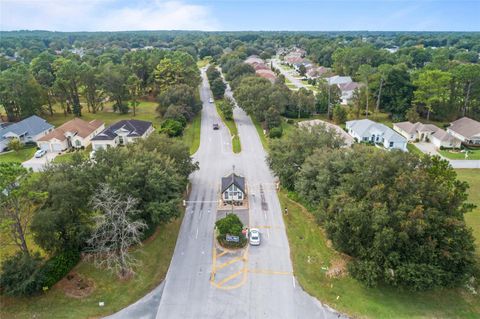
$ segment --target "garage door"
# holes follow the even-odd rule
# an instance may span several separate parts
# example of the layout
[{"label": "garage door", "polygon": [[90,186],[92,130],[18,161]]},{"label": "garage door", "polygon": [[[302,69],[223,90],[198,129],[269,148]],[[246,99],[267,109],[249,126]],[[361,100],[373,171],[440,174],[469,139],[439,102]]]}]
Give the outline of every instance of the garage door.
[{"label": "garage door", "polygon": [[54,152],[58,152],[63,150],[63,145],[59,143],[52,143],[51,146],[52,144],[52,149]]},{"label": "garage door", "polygon": [[43,143],[38,146],[43,150],[48,151],[49,151],[49,144],[47,143]]}]

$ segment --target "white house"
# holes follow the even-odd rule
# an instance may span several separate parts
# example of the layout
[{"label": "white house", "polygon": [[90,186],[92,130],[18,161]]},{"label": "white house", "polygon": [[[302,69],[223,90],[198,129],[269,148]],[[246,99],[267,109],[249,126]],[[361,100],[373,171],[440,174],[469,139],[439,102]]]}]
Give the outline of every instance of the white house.
[{"label": "white house", "polygon": [[432,124],[424,124],[419,122],[413,123],[408,121],[404,122],[400,122],[393,125],[394,130],[401,134],[409,141],[423,141],[430,142],[438,148],[442,147],[447,148],[456,148],[460,147],[461,141],[449,133],[442,129]]},{"label": "white house", "polygon": [[11,124],[6,123],[0,127],[0,152],[4,150],[12,139],[19,139],[21,143],[32,142],[37,142],[37,140],[44,136],[53,130],[54,126],[50,124],[45,120],[35,115],[33,115],[19,122]]},{"label": "white house", "polygon": [[74,118],[39,139],[37,143],[40,148],[52,152],[59,152],[71,148],[80,148],[89,146],[92,139],[97,134],[104,129],[104,122],[99,120],[95,120],[88,122],[78,118]]},{"label": "white house", "polygon": [[343,105],[347,105],[349,101],[353,98],[353,95],[354,91],[360,87],[360,83],[354,82],[350,76],[340,76],[336,75],[331,77],[326,78],[327,83],[331,86],[334,85],[338,87],[340,89],[341,93],[341,104]]},{"label": "white house", "polygon": [[387,149],[399,149],[403,151],[407,151],[407,140],[402,136],[393,130],[383,124],[372,121],[368,119],[361,119],[363,120],[346,121],[346,128],[348,133],[359,142],[370,142],[383,145]]},{"label": "white house", "polygon": [[245,178],[232,173],[228,176],[222,178],[222,186],[221,190],[222,200],[224,204],[242,205],[244,200],[246,197]]},{"label": "white house", "polygon": [[147,138],[154,130],[152,122],[139,120],[122,120],[105,129],[93,137],[91,141],[93,150],[104,149],[110,147],[115,147],[119,145],[125,145],[134,141],[139,138]]},{"label": "white house", "polygon": [[473,145],[480,146],[480,122],[474,120],[467,117],[463,117],[451,123],[447,130],[448,134],[449,133],[467,145]]}]

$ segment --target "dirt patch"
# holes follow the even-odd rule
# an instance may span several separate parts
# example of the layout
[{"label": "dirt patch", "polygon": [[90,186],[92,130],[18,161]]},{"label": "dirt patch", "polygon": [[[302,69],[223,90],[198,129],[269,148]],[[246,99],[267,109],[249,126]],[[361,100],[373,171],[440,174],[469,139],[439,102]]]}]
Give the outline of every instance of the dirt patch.
[{"label": "dirt patch", "polygon": [[79,299],[84,298],[90,295],[95,289],[95,282],[91,279],[74,272],[69,273],[69,274],[56,284],[56,287],[62,290],[66,295],[70,297]]},{"label": "dirt patch", "polygon": [[345,276],[348,273],[347,268],[347,259],[343,257],[337,257],[339,258],[335,258],[332,262],[331,265],[326,273],[327,276],[331,278],[337,278]]}]

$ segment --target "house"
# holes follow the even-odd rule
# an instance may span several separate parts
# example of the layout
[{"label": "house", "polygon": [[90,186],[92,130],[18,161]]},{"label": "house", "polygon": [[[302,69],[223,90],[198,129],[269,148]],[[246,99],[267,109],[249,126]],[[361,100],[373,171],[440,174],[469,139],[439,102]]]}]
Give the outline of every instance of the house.
[{"label": "house", "polygon": [[260,69],[256,71],[256,75],[263,78],[267,79],[271,82],[274,83],[276,79],[276,75],[273,71],[265,69]]},{"label": "house", "polygon": [[412,123],[408,121],[400,122],[393,125],[394,130],[401,134],[409,141],[421,141],[430,142],[438,148],[442,147],[445,148],[460,148],[461,141],[449,133],[442,129],[432,124],[424,124],[419,122],[415,123]]},{"label": "house", "polygon": [[45,120],[35,115],[33,115],[19,122],[11,124],[6,123],[0,126],[0,152],[4,150],[7,146],[11,139],[19,139],[22,143],[31,142],[37,142],[37,140],[44,136],[53,130],[54,126],[50,124]]},{"label": "house", "polygon": [[352,98],[356,89],[360,88],[360,83],[354,82],[351,82],[347,83],[337,84],[337,85],[341,92],[341,104],[343,105],[347,105]]},{"label": "house", "polygon": [[346,147],[350,147],[354,142],[354,138],[348,134],[340,127],[331,123],[316,119],[315,120],[311,120],[299,122],[298,125],[300,127],[311,127],[319,125],[324,125],[327,130],[332,131],[333,131],[343,139]]},{"label": "house", "polygon": [[480,122],[474,120],[467,117],[463,117],[451,123],[447,130],[448,134],[449,133],[461,141],[463,144],[468,145],[480,146]]},{"label": "house", "polygon": [[324,76],[330,73],[332,69],[321,66],[319,67],[313,67],[307,70],[306,77],[310,79],[316,79],[320,77]]},{"label": "house", "polygon": [[104,149],[110,147],[115,147],[119,145],[125,145],[133,142],[139,138],[147,138],[154,130],[152,122],[139,120],[121,120],[100,132],[91,139],[93,150]]},{"label": "house", "polygon": [[224,204],[242,205],[246,195],[245,178],[234,173],[222,178],[221,183],[221,193],[222,201]]},{"label": "house", "polygon": [[387,149],[398,149],[403,151],[407,151],[407,140],[402,136],[393,130],[383,124],[372,121],[368,119],[348,121],[347,120],[346,125],[347,132],[358,142],[369,142],[382,145]]},{"label": "house", "polygon": [[105,128],[103,121],[95,120],[88,122],[78,118],[74,118],[42,137],[37,142],[38,146],[42,149],[53,152],[59,152],[71,148],[84,148],[90,145],[91,139],[97,134]]}]

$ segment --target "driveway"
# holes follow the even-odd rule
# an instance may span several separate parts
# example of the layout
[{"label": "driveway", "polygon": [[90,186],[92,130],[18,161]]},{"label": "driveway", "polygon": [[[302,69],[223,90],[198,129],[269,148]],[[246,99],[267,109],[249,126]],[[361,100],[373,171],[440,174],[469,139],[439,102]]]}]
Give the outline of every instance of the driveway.
[{"label": "driveway", "polygon": [[39,158],[32,157],[32,158],[22,163],[23,166],[27,168],[32,168],[33,171],[37,172],[43,170],[45,166],[53,160],[60,153],[51,152],[47,152],[43,157]]},{"label": "driveway", "polygon": [[461,169],[462,168],[480,168],[480,160],[455,160],[449,159],[443,156],[439,153],[437,151],[434,145],[430,143],[424,142],[415,143],[415,144],[419,150],[420,149],[423,153],[431,155],[435,155],[439,156],[443,159],[449,161],[452,167]]}]

